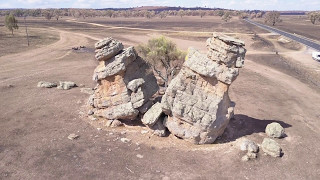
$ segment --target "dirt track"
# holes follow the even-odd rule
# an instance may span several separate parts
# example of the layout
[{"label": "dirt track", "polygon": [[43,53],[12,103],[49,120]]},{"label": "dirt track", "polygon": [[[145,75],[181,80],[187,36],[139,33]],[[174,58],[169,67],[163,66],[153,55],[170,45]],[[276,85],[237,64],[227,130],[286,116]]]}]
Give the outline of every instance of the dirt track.
[{"label": "dirt track", "polygon": [[[79,116],[79,111],[86,102],[88,95],[80,93],[80,89],[76,88],[66,91],[54,89],[40,89],[36,87],[38,81],[44,80],[49,81],[70,80],[88,87],[94,87],[91,76],[96,64],[94,60],[93,44],[98,38],[82,34],[53,29],[60,33],[60,41],[42,48],[7,56],[0,57],[0,155],[0,179],[151,179],[160,179],[167,177],[175,179],[317,179],[320,175],[320,147],[319,140],[320,114],[319,110],[320,94],[295,78],[276,70],[247,59],[246,65],[233,85],[230,90],[231,99],[236,102],[235,120],[231,121],[227,132],[217,144],[201,146],[190,145],[171,136],[167,138],[160,138],[140,134],[141,127],[131,127],[125,135],[119,134],[124,128],[112,129],[108,132],[95,129]],[[263,132],[266,125],[274,121],[279,121],[286,129],[287,138],[277,140],[285,152],[282,158],[272,158],[264,155],[260,151],[258,159],[250,162],[241,162],[241,158],[244,154],[238,149],[238,143],[245,137],[260,143],[266,135]],[[88,47],[88,52],[74,52],[70,48],[81,45]],[[72,133],[80,134],[80,138],[74,141],[68,140],[67,136]],[[126,144],[121,143],[118,137],[127,137],[132,139],[132,143]],[[186,41],[175,40],[178,46],[185,46]],[[200,49],[199,44],[188,41],[191,46],[195,46]],[[136,157],[137,153],[143,155],[142,159]]]}]

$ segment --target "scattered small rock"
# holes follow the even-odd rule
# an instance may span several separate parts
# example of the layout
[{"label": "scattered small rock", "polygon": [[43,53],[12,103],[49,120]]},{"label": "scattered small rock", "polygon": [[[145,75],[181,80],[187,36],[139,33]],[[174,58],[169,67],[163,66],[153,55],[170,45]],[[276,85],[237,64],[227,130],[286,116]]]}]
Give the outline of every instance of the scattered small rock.
[{"label": "scattered small rock", "polygon": [[144,157],[143,155],[139,154],[136,155],[136,156],[141,159]]},{"label": "scattered small rock", "polygon": [[275,122],[273,123],[268,124],[265,130],[266,134],[270,137],[275,138],[280,138],[284,136],[285,131],[283,127],[278,123]]},{"label": "scattered small rock", "polygon": [[127,138],[121,138],[121,140],[120,138],[121,142],[126,143],[130,142],[131,140]]},{"label": "scattered small rock", "polygon": [[259,149],[258,145],[254,142],[250,140],[246,139],[241,143],[240,148],[242,151],[245,151],[257,153]]},{"label": "scattered small rock", "polygon": [[241,160],[244,161],[248,161],[252,159],[256,159],[257,157],[257,153],[252,152],[248,152],[245,156],[243,156]]},{"label": "scattered small rock", "polygon": [[73,133],[69,135],[68,138],[68,139],[73,140],[79,138],[79,135],[77,135]]},{"label": "scattered small rock", "polygon": [[46,88],[58,87],[57,86],[57,84],[55,83],[48,82],[44,81],[40,81],[39,83],[38,81],[37,87]]},{"label": "scattered small rock", "polygon": [[113,120],[110,126],[111,127],[113,128],[118,127],[123,125],[123,123],[121,121],[117,120]]},{"label": "scattered small rock", "polygon": [[261,146],[263,151],[267,154],[273,157],[279,157],[281,156],[281,152],[282,150],[278,143],[274,140],[269,138],[264,138],[264,139]]},{"label": "scattered small rock", "polygon": [[123,131],[122,130],[121,135],[125,135],[126,133],[127,132]]},{"label": "scattered small rock", "polygon": [[102,130],[102,128],[97,128],[98,131]]},{"label": "scattered small rock", "polygon": [[141,134],[146,134],[150,131],[147,130],[141,130]]},{"label": "scattered small rock", "polygon": [[246,155],[245,155],[240,159],[245,162],[249,161],[249,157]]},{"label": "scattered small rock", "polygon": [[74,82],[68,81],[60,81],[59,84],[60,85],[56,88],[64,90],[68,90],[72,88],[77,86]]},{"label": "scattered small rock", "polygon": [[257,153],[249,152],[248,151],[247,155],[249,158],[250,159],[256,159],[257,157]]}]

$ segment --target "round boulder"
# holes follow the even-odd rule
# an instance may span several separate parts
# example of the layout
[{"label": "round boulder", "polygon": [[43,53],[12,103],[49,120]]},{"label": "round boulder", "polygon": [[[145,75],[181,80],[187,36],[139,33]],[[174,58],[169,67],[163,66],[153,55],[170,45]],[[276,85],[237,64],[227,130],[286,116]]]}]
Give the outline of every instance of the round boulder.
[{"label": "round boulder", "polygon": [[265,130],[266,134],[270,137],[275,138],[280,138],[284,136],[285,131],[283,127],[278,123],[274,123],[276,122],[268,124]]},{"label": "round boulder", "polygon": [[281,155],[282,150],[278,143],[272,139],[266,138],[264,138],[264,139],[261,146],[263,151],[267,154],[273,157],[280,157]]}]

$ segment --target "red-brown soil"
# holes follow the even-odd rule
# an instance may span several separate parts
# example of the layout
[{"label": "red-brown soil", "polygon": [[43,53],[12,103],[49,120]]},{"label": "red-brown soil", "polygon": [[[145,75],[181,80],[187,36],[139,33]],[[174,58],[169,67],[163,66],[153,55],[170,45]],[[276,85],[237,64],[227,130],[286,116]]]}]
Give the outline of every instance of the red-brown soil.
[{"label": "red-brown soil", "polygon": [[[235,119],[231,121],[226,132],[216,144],[198,146],[189,144],[172,136],[162,138],[140,133],[143,127],[135,126],[104,130],[97,130],[84,115],[83,107],[89,96],[80,92],[80,88],[66,90],[36,88],[38,81],[50,81],[69,80],[92,88],[96,84],[90,79],[97,63],[94,59],[93,43],[97,40],[108,35],[131,40],[130,42],[123,41],[126,45],[144,42],[155,32],[131,34],[129,30],[122,30],[118,34],[108,28],[70,22],[62,22],[55,25],[55,32],[60,35],[59,41],[46,46],[13,54],[0,56],[0,179],[169,179],[317,179],[320,175],[320,127],[320,97],[319,90],[308,85],[308,82],[289,73],[290,68],[283,71],[283,61],[276,63],[263,63],[255,56],[270,54],[274,52],[254,50],[248,47],[248,55],[244,68],[240,70],[240,75],[230,88],[230,98],[236,102]],[[239,150],[239,144],[243,138],[248,138],[260,144],[265,136],[264,130],[267,124],[273,122],[279,122],[286,130],[286,138],[276,140],[282,148],[284,155],[280,158],[273,158],[260,151],[256,160],[242,163],[241,158],[245,153]],[[299,68],[309,69],[316,72],[320,69],[311,59],[306,58],[302,61],[293,58],[289,61],[303,63]],[[200,42],[172,38],[180,47],[191,46],[205,50]],[[250,44],[252,36],[239,33],[240,37]],[[82,45],[86,46],[88,50],[79,52],[70,49]],[[72,133],[79,135],[78,139],[70,141],[67,137]],[[121,136],[129,138],[132,142],[124,144],[120,141]],[[291,56],[304,57],[302,50]],[[271,59],[276,60],[274,56],[263,56],[265,60]],[[281,48],[280,54],[290,53]],[[38,25],[42,27],[50,26],[50,24]],[[141,154],[144,158],[138,158],[136,154]]]}]

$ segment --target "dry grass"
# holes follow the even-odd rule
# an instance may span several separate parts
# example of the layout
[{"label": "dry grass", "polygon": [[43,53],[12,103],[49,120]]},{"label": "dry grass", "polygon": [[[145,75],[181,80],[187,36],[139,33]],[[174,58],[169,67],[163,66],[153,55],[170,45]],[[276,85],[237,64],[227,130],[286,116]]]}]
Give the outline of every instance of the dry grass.
[{"label": "dry grass", "polygon": [[27,43],[27,39],[25,29],[22,25],[18,30],[14,30],[14,35],[12,36],[10,31],[5,27],[4,26],[0,26],[0,56],[16,53],[33,49],[41,47],[55,42],[59,40],[59,38],[58,34],[51,31],[46,31],[45,29],[29,28],[28,27],[29,37],[29,41],[30,45],[28,47]]}]

